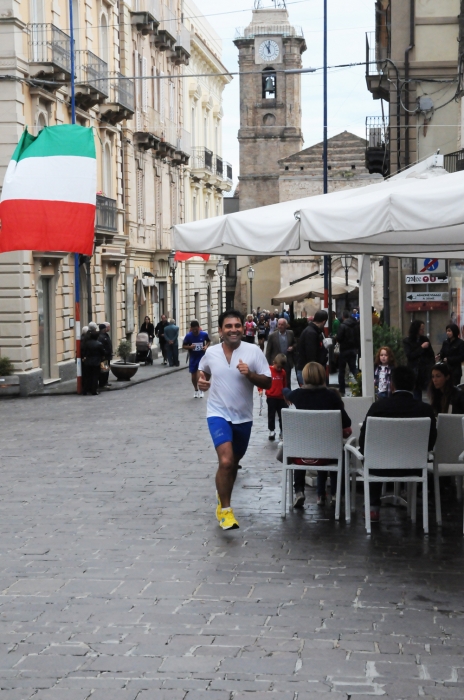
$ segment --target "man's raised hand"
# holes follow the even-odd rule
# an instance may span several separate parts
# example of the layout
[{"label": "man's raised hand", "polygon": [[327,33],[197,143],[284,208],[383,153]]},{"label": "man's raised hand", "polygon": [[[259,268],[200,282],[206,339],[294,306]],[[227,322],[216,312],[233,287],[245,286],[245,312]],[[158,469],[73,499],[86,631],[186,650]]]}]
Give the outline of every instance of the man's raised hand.
[{"label": "man's raised hand", "polygon": [[208,391],[210,387],[211,383],[206,378],[204,372],[200,370],[199,373],[198,385],[198,389],[201,391]]},{"label": "man's raised hand", "polygon": [[244,363],[242,359],[239,359],[239,364],[238,362],[237,368],[242,375],[247,376],[250,374],[249,366],[245,363]]}]

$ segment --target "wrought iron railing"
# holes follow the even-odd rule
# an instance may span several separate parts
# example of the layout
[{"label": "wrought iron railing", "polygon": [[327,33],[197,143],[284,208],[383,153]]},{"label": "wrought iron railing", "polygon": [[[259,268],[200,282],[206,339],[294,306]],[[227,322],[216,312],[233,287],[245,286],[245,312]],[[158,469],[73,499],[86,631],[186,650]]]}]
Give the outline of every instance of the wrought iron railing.
[{"label": "wrought iron railing", "polygon": [[108,66],[106,62],[88,50],[77,50],[75,54],[76,83],[82,85],[87,85],[92,87],[104,96],[108,97],[109,93]]},{"label": "wrought iron railing", "polygon": [[204,157],[205,169],[210,170],[208,171],[213,171],[213,152],[206,148],[204,150]]},{"label": "wrought iron railing", "polygon": [[388,57],[388,48],[377,41],[375,32],[366,32],[366,75],[377,75],[380,73],[385,62]]},{"label": "wrought iron railing", "polygon": [[192,151],[191,144],[191,134],[184,129],[181,129],[180,134],[177,145],[178,149],[179,150],[188,155],[191,155]]},{"label": "wrought iron railing", "polygon": [[389,127],[388,118],[384,118],[380,116],[370,116],[366,118],[366,146],[369,148],[381,148],[387,145],[389,141]]},{"label": "wrought iron railing", "polygon": [[97,195],[96,202],[96,218],[95,227],[96,229],[111,232],[117,232],[117,201],[102,195]]},{"label": "wrought iron railing", "polygon": [[233,177],[232,166],[231,164],[225,161],[224,160],[223,167],[223,174],[225,178],[225,179],[231,182],[233,181]]},{"label": "wrought iron railing", "polygon": [[450,173],[452,173],[464,170],[464,149],[444,155],[444,168]]},{"label": "wrought iron railing", "polygon": [[180,30],[177,34],[177,39],[175,49],[180,48],[190,55],[191,53],[191,37],[190,32],[185,26],[181,24]]},{"label": "wrought iron railing", "polygon": [[216,173],[221,177],[223,177],[223,159],[218,156],[216,156]]},{"label": "wrought iron railing", "polygon": [[116,72],[110,76],[109,81],[110,92],[109,96],[111,101],[133,112],[135,111],[135,94],[134,81],[126,77],[120,73]]},{"label": "wrought iron railing", "polygon": [[70,36],[51,23],[33,23],[28,25],[29,41],[29,63],[52,64],[66,72],[70,73],[71,65]]},{"label": "wrought iron railing", "polygon": [[135,0],[133,12],[147,12],[155,19],[159,21],[161,20],[161,9],[160,0]]},{"label": "wrought iron railing", "polygon": [[163,5],[163,16],[159,27],[159,31],[167,31],[172,37],[176,38],[178,33],[177,28],[177,19],[176,15],[167,5]]}]

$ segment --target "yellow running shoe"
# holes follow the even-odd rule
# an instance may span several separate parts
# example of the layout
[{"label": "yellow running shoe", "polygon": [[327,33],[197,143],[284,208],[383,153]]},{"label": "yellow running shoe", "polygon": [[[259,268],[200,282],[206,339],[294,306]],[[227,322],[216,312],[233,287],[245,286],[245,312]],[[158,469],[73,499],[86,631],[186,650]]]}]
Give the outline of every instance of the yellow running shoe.
[{"label": "yellow running shoe", "polygon": [[216,516],[219,522],[221,519],[221,515],[222,507],[220,499],[218,494],[215,495],[217,495],[217,499]]},{"label": "yellow running shoe", "polygon": [[234,515],[232,507],[229,509],[222,509],[220,514],[219,525],[223,530],[238,529],[239,525]]}]

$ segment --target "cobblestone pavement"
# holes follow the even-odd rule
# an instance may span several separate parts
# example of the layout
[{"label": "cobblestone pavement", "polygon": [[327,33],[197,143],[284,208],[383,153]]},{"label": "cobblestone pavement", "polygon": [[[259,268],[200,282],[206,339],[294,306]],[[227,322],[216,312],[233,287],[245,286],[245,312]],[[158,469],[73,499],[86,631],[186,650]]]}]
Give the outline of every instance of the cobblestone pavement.
[{"label": "cobblestone pavement", "polygon": [[446,518],[456,523],[424,540],[419,523],[412,527],[401,508],[382,508],[382,522],[370,538],[364,534],[359,494],[357,516],[350,526],[334,523],[332,510],[316,509],[314,492],[310,492],[306,509],[280,520],[280,472],[274,458],[276,444],[268,443],[265,416],[257,416],[251,446],[238,479],[233,499],[241,530],[223,533],[215,522],[215,456],[204,421],[205,402],[193,400],[187,373],[181,372],[120,392],[91,397],[62,396],[6,401],[0,405],[1,424],[0,655],[1,700],[256,700],[360,700],[365,697],[458,699],[464,697],[463,544],[458,506],[445,508]]}]

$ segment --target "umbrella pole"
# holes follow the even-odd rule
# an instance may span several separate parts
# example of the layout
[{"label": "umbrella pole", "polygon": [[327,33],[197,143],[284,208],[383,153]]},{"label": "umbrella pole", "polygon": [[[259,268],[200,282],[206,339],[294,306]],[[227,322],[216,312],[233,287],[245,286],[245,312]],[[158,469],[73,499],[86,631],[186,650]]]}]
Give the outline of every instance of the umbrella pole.
[{"label": "umbrella pole", "polygon": [[358,257],[359,283],[359,300],[361,347],[362,377],[362,395],[365,397],[374,397],[374,367],[372,317],[371,282],[371,275],[370,256],[366,255],[362,255]]},{"label": "umbrella pole", "polygon": [[[323,42],[323,193],[328,194],[328,127],[327,129],[328,115],[327,86],[327,0],[324,0],[324,19]],[[330,334],[332,325],[331,296],[331,256],[324,256],[324,307],[328,312],[328,334]]]}]

